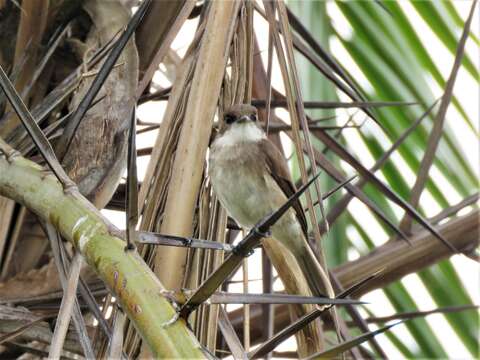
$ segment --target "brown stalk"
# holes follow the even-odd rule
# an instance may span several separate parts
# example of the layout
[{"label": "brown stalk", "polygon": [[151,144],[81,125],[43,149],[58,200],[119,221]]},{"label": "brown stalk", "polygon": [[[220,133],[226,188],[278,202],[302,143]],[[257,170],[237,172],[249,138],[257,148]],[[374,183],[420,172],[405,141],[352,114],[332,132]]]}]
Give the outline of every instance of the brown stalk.
[{"label": "brown stalk", "polygon": [[[244,5],[245,13],[246,11],[245,20],[241,22],[245,24],[245,35],[246,51],[240,54],[244,58],[243,62],[245,63],[245,80],[244,103],[250,103],[252,98],[253,82],[254,50],[254,36],[255,38],[253,19],[254,12],[253,5],[253,1],[245,1]],[[245,352],[249,352],[251,343],[250,330],[250,304],[244,304],[244,332],[243,341]],[[242,268],[243,290],[245,293],[249,293],[248,258],[244,259]]]},{"label": "brown stalk", "polygon": [[[274,36],[277,53],[282,70],[286,91],[286,95],[292,126],[292,132],[297,154],[303,154],[303,145],[300,134],[300,123],[304,134],[305,146],[313,173],[317,173],[312,146],[304,109],[298,76],[296,70],[296,66],[294,57],[292,41],[285,4],[280,0],[276,3],[279,14],[280,23],[285,42],[286,56],[283,53],[280,39],[278,33]],[[313,224],[317,224],[316,216],[313,210],[313,202],[309,191],[306,195],[310,219]],[[299,164],[303,182],[306,182],[308,178],[307,169],[303,156],[298,156]],[[325,217],[319,181],[315,181],[315,186],[322,216],[325,222]],[[319,229],[315,225],[314,229],[315,241],[320,247],[321,241],[321,235]],[[330,296],[334,296],[331,284],[325,284],[325,285]],[[323,252],[321,252],[321,264],[325,268],[326,264]],[[269,21],[274,27],[274,19],[269,15]],[[327,230],[329,224],[325,223]]]},{"label": "brown stalk", "polygon": [[52,341],[49,352],[49,358],[58,359],[63,348],[63,344],[68,330],[68,327],[76,298],[76,294],[80,272],[83,260],[79,252],[77,253],[72,262],[68,279],[68,284],[62,300],[62,302],[58,316]]},{"label": "brown stalk", "polygon": [[[250,349],[250,306],[249,304],[244,304],[244,324],[243,341],[245,350],[247,353]],[[245,258],[242,265],[243,290],[244,294],[249,292],[248,263],[248,258]]]},{"label": "brown stalk", "polygon": [[140,81],[136,93],[136,99],[140,97],[147,87],[162,60],[167,53],[174,38],[192,11],[195,5],[195,0],[182,0],[178,1],[154,1],[144,18],[136,33],[136,42],[139,53],[139,57]]},{"label": "brown stalk", "polygon": [[[161,228],[161,233],[189,236],[192,232],[192,219],[202,175],[204,159],[208,144],[221,83],[227,58],[227,54],[239,4],[232,2],[213,2],[209,11],[205,32],[202,38],[191,84],[189,100],[185,112],[182,129],[179,137],[165,206],[163,222]],[[167,288],[174,289],[182,285],[185,266],[186,253],[184,249],[168,249],[157,253],[155,264],[159,278]],[[219,27],[228,31],[218,32]],[[170,270],[166,274],[165,269]]]},{"label": "brown stalk", "polygon": [[[25,61],[22,66],[22,70],[15,81],[15,87],[20,93],[29,82],[35,70],[38,51],[44,33],[47,25],[49,6],[50,1],[44,1],[28,0],[22,2],[21,14],[17,34],[14,60],[14,64],[18,64],[25,59]],[[3,123],[0,132],[0,136],[6,137],[19,123],[18,116],[12,116],[9,120]],[[9,106],[7,109],[11,109]]]},{"label": "brown stalk", "polygon": [[[286,96],[289,107],[292,126],[292,131],[297,154],[303,154],[304,147],[309,158],[311,168],[314,174],[317,170],[313,147],[311,141],[305,112],[303,104],[299,80],[294,57],[292,35],[290,31],[286,7],[283,0],[280,0],[276,3],[279,14],[279,21],[285,43],[285,47],[289,68],[282,53],[282,47],[277,34],[275,39],[276,41],[277,53],[282,70],[286,91]],[[327,270],[326,258],[322,248],[320,229],[318,226],[314,226],[313,231],[318,249],[320,265]],[[323,219],[323,224],[327,232],[329,228],[325,213],[319,181],[315,181],[315,187],[321,214]],[[316,213],[314,212],[313,203],[310,192],[307,192],[306,197],[309,210],[309,216],[312,224],[317,224]],[[336,326],[337,339],[341,340],[340,328],[341,326],[341,320],[338,316],[335,308],[331,308],[331,312]],[[307,178],[307,171],[305,161],[303,156],[298,156],[299,163],[303,183]],[[334,298],[334,292],[330,279],[326,278],[322,280],[328,295]],[[303,146],[299,131],[301,125],[304,135],[305,144]],[[274,19],[270,13],[269,20],[270,26],[274,26]],[[291,78],[289,83],[287,72]],[[268,11],[266,6],[267,16]]]},{"label": "brown stalk", "polygon": [[[303,107],[306,109],[335,109],[339,108],[343,109],[354,108],[364,109],[372,107],[381,107],[404,106],[416,105],[416,102],[388,101],[353,101],[349,102],[335,101],[303,101]],[[287,100],[279,98],[271,101],[271,107],[278,108],[288,108],[288,104]],[[262,108],[263,107],[267,107],[268,100],[261,99],[257,99],[252,100],[252,105]]]},{"label": "brown stalk", "polygon": [[219,323],[218,321],[219,328],[227,344],[230,349],[235,360],[240,359],[247,359],[247,356],[245,350],[240,341],[230,321],[226,312],[221,305],[219,316]]},{"label": "brown stalk", "polygon": [[253,84],[253,77],[254,55],[255,48],[254,47],[255,34],[254,31],[254,15],[253,0],[245,1],[246,17],[246,34],[245,38],[246,44],[246,52],[244,55],[245,59],[246,75],[246,82],[245,97],[244,99],[245,103],[250,103],[252,98]]},{"label": "brown stalk", "polygon": [[[195,56],[195,47],[193,46],[186,55],[178,71],[177,78],[172,89],[172,91],[164,117],[160,125],[157,138],[152,150],[150,159],[139,194],[139,208],[143,214],[141,230],[154,230],[155,214],[158,210],[155,205],[160,203],[159,197],[162,188],[167,186],[163,183],[169,180],[166,174],[171,171],[166,167],[170,165],[169,157],[174,156],[175,147],[178,140],[178,134],[182,124],[182,119],[185,109],[186,95],[184,89],[188,87],[187,84],[191,79],[192,71],[191,67]],[[152,201],[146,202],[147,197]]]},{"label": "brown stalk", "polygon": [[[20,334],[16,341],[29,342],[35,341],[36,342],[47,345],[51,343],[52,337],[52,332],[48,324],[43,322],[40,322],[28,328]],[[64,345],[64,349],[77,354],[82,354],[82,350],[75,335],[71,332],[68,332]],[[0,321],[0,333],[11,333],[21,326],[25,324],[25,322],[7,321]],[[4,345],[8,346],[11,342],[6,342]]]},{"label": "brown stalk", "polygon": [[45,320],[45,318],[39,318],[37,319],[32,321],[25,325],[21,326],[13,331],[6,334],[0,336],[0,345],[1,345],[8,341],[11,341],[16,338],[23,334],[26,331],[32,327],[36,324],[41,322]]},{"label": "brown stalk", "polygon": [[120,359],[122,356],[124,327],[126,319],[126,315],[118,308],[115,314],[115,318],[113,328],[113,332],[111,340],[109,344],[108,359]]},{"label": "brown stalk", "polygon": [[[4,251],[7,250],[7,251],[11,248],[10,246],[6,248],[10,227],[10,225],[13,221],[13,218],[12,218],[15,205],[15,202],[9,199],[0,196],[0,215],[1,213],[0,220],[0,259],[5,259],[4,255]],[[0,279],[1,279],[6,267],[5,268],[4,261],[2,265],[3,269],[0,267]]]},{"label": "brown stalk", "polygon": [[[272,266],[271,262],[265,252],[262,248],[262,289],[264,293],[273,293],[273,285]],[[275,314],[273,305],[262,305],[262,318],[263,328],[262,335],[267,338],[271,338],[274,333],[274,318]],[[271,355],[267,353],[266,360],[270,360]],[[251,327],[250,330],[251,333]]]},{"label": "brown stalk", "polygon": [[[311,141],[306,116],[303,105],[301,90],[294,57],[292,35],[290,31],[285,4],[281,0],[275,3],[279,13],[279,22],[285,43],[286,55],[286,60],[283,52],[278,32],[274,33],[275,44],[285,86],[286,92],[286,97],[289,109],[292,126],[292,132],[297,154],[302,154],[305,148],[308,155],[313,173],[317,173],[316,161],[313,147]],[[313,230],[315,241],[318,247],[320,256],[320,265],[326,270],[326,259],[325,254],[322,250],[320,228],[314,225]],[[326,219],[319,182],[317,181],[315,185],[316,192],[325,229],[328,233],[328,223]],[[317,224],[316,214],[313,208],[313,203],[310,192],[307,192],[306,197],[309,210],[309,216],[312,224]],[[341,340],[340,327],[346,328],[341,319],[337,316],[336,309],[332,307],[331,312],[336,324],[337,336]],[[307,178],[307,172],[304,157],[300,155],[298,157],[303,183]],[[274,28],[275,24],[274,16],[269,9],[268,3],[264,2],[265,11],[271,28]],[[328,278],[324,280],[324,285],[329,296],[334,298],[334,291]],[[300,136],[299,127],[300,123],[304,134],[305,143],[304,146]]]},{"label": "brown stalk", "polygon": [[[208,348],[212,351],[216,348],[218,329],[218,320],[220,309],[220,305],[212,305],[208,308],[209,312],[205,322],[207,325],[207,330],[206,343]],[[215,227],[212,226],[214,232],[212,237],[216,239],[220,242],[225,243],[225,237],[227,220],[227,216],[225,210],[218,206],[216,210],[212,213],[215,218]],[[224,258],[224,252],[217,252],[212,255],[210,251],[211,259],[208,265],[208,271],[204,276],[203,280],[223,262]]]},{"label": "brown stalk", "polygon": [[[235,2],[215,2],[210,3],[203,22],[199,26],[193,42],[179,69],[153,151],[139,195],[139,208],[144,210],[141,229],[159,231],[166,234],[186,236],[191,236],[194,230],[193,223],[195,209],[204,169],[204,161],[220,90],[237,13],[240,4]],[[160,279],[168,289],[177,289],[183,286],[185,279],[188,250],[182,249],[165,248],[155,254],[146,247],[142,251],[155,268]],[[160,222],[158,217],[161,212],[162,217]],[[226,31],[218,32],[220,28]]]},{"label": "brown stalk", "polygon": [[[48,223],[42,223],[42,226],[49,240],[54,259],[58,274],[64,294],[68,291],[68,269],[72,270],[72,265],[69,260],[62,242],[60,236],[52,225]],[[72,312],[72,317],[74,325],[78,335],[79,341],[86,357],[93,356],[93,351],[90,339],[88,335],[85,322],[79,304],[78,300],[75,296]],[[80,280],[79,284],[83,283],[81,276],[79,279]]]},{"label": "brown stalk", "polygon": [[[11,276],[15,274],[14,264],[15,262],[15,250],[19,243],[21,243],[20,239],[22,235],[23,225],[28,212],[25,207],[21,207],[16,218],[12,220],[11,227],[11,231],[9,239],[10,242],[2,264],[2,268],[0,274],[0,280],[6,280]],[[31,269],[27,266],[33,262],[26,260],[21,267],[23,269]],[[37,248],[36,243],[30,242],[33,248]],[[28,260],[28,252],[22,252]]]},{"label": "brown stalk", "polygon": [[[384,286],[406,275],[417,271],[437,262],[441,259],[451,256],[451,253],[448,248],[433,243],[435,237],[425,231],[421,231],[411,237],[412,247],[402,242],[397,242],[385,244],[377,248],[375,252],[366,255],[355,261],[344,264],[334,270],[343,286],[347,287],[354,283],[360,274],[366,274],[384,264],[389,264],[381,278],[367,285],[360,293],[365,293],[379,287]],[[436,227],[442,234],[447,239],[454,244],[460,250],[467,250],[473,248],[478,244],[479,234],[479,211],[476,209],[467,215],[456,218],[442,225]]]},{"label": "brown stalk", "polygon": [[[301,273],[295,260],[287,249],[282,246],[277,246],[277,242],[272,239],[263,239],[263,248],[268,257],[277,271],[288,293],[293,294],[311,294],[305,279],[297,274]],[[320,345],[322,344],[324,340],[319,322],[309,324],[309,326],[296,334],[299,352],[303,357],[322,349]],[[256,57],[254,69],[255,74],[253,87],[255,96],[265,98],[271,90],[266,86],[269,82],[260,56]],[[313,310],[316,306],[308,305],[289,306],[292,318],[296,319]],[[269,136],[276,145],[284,151],[278,133],[271,133]],[[259,117],[263,122],[267,122],[268,112],[264,109],[259,109]],[[273,123],[276,123],[275,113],[271,113],[271,119]],[[270,7],[270,4],[265,5]]]},{"label": "brown stalk", "polygon": [[477,305],[461,305],[457,306],[448,306],[426,311],[420,311],[404,312],[396,314],[390,316],[376,317],[370,317],[365,320],[369,323],[385,323],[393,320],[404,319],[412,319],[438,313],[443,314],[465,311],[470,310],[478,310],[479,306]]},{"label": "brown stalk", "polygon": [[[199,199],[199,203],[195,233],[204,238],[216,240],[214,243],[220,245],[225,243],[226,222],[227,218],[225,212],[220,206],[212,192],[208,183],[204,182]],[[189,251],[186,281],[184,287],[194,289],[198,287],[209,275],[213,271],[223,262],[224,255],[224,251],[201,251],[192,249]],[[211,304],[207,306],[201,306],[192,317],[191,321],[195,327],[195,332],[201,343],[206,345],[209,350],[213,353],[216,349],[218,330],[218,322],[219,306],[215,304]]]}]

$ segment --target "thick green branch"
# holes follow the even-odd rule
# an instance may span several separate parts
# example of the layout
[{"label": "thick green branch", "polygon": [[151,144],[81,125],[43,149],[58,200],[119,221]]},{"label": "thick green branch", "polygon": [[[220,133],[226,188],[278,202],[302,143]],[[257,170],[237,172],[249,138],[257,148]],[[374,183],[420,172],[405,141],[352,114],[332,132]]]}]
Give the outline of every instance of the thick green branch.
[{"label": "thick green branch", "polygon": [[84,198],[75,190],[65,192],[55,177],[36,164],[19,156],[7,161],[4,156],[0,156],[0,194],[16,201],[24,205],[44,220],[52,223],[62,236],[72,242],[84,257],[87,263],[94,268],[99,276],[111,290],[143,338],[150,346],[157,358],[201,358],[205,357],[197,340],[181,319],[169,325],[165,324],[177,314],[165,295],[164,288],[136,251],[124,251],[125,242],[118,237],[118,231]]}]

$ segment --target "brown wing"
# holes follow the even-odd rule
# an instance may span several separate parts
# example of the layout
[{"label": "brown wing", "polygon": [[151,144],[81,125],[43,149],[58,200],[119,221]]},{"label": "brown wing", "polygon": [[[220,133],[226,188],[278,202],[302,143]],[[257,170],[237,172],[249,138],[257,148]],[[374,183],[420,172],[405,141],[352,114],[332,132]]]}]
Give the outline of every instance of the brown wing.
[{"label": "brown wing", "polygon": [[[262,154],[265,154],[265,159],[271,175],[278,184],[288,199],[297,191],[291,179],[291,176],[286,162],[280,150],[268,139],[264,139],[259,142],[259,144]],[[299,222],[307,239],[308,237],[308,227],[305,215],[301,204],[299,200],[296,200],[292,206],[296,213]]]}]

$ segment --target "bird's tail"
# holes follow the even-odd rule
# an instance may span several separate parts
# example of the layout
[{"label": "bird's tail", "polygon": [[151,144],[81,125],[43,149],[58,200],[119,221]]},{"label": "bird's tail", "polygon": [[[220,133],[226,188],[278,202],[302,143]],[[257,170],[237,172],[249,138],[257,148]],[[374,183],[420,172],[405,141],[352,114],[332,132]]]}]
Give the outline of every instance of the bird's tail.
[{"label": "bird's tail", "polygon": [[334,296],[329,280],[328,275],[322,267],[312,251],[308,245],[302,249],[302,254],[297,254],[296,258],[298,262],[302,272],[308,284],[311,291],[314,296],[326,297],[330,297]]}]

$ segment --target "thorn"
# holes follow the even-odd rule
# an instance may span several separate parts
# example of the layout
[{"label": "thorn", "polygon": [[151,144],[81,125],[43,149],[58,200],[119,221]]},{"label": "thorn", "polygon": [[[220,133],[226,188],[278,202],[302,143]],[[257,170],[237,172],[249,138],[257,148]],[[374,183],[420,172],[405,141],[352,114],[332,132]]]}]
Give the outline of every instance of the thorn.
[{"label": "thorn", "polygon": [[124,248],[124,251],[127,252],[134,251],[136,250],[136,246],[132,243],[128,243]]},{"label": "thorn", "polygon": [[162,325],[161,323],[161,327],[165,328],[174,324],[180,318],[180,314],[177,312],[171,319],[166,322],[165,321]]},{"label": "thorn", "polygon": [[13,150],[7,154],[5,154],[6,156],[6,160],[11,164],[16,158],[21,157],[21,153],[20,152],[16,150]]}]

